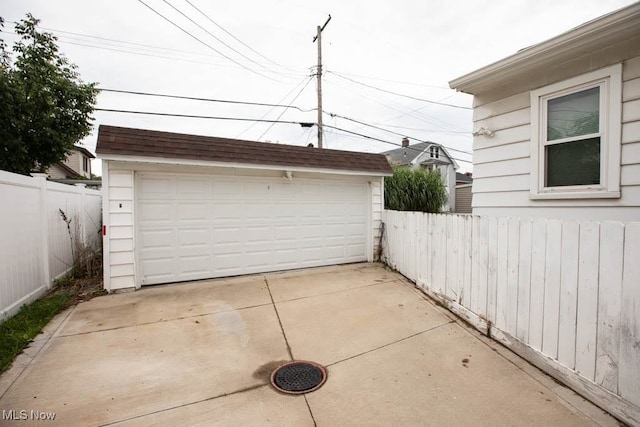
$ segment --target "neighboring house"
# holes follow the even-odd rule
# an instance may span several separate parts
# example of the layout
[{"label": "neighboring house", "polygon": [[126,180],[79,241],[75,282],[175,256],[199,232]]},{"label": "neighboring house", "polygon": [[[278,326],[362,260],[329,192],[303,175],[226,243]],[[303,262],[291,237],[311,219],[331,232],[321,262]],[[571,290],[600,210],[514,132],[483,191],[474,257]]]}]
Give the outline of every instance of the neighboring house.
[{"label": "neighboring house", "polygon": [[456,213],[461,213],[472,214],[472,184],[473,180],[470,171],[464,174],[456,172],[455,200]]},{"label": "neighboring house", "polygon": [[448,200],[442,210],[455,212],[455,196],[456,172],[458,165],[442,145],[431,142],[424,142],[410,145],[409,140],[405,137],[402,141],[402,147],[382,153],[386,156],[392,166],[408,166],[412,168],[423,168],[429,170],[437,170],[443,178],[447,190]]},{"label": "neighboring house", "polygon": [[526,217],[525,216],[628,221],[640,219],[640,3],[636,3],[584,24],[552,39],[522,50],[515,54],[450,82],[451,88],[474,95],[474,153],[473,214]]},{"label": "neighboring house", "polygon": [[471,184],[473,181],[472,174],[469,172],[463,174],[463,173],[456,172],[456,185],[460,185]]},{"label": "neighboring house", "polygon": [[91,159],[96,158],[93,154],[84,148],[79,146],[74,146],[64,161],[55,164],[49,167],[46,172],[52,180],[55,180],[91,178]]},{"label": "neighboring house", "polygon": [[103,161],[104,286],[109,291],[146,285],[374,260],[378,255],[383,205],[383,178],[393,173],[384,155],[313,148],[106,126],[99,127],[96,153]]}]

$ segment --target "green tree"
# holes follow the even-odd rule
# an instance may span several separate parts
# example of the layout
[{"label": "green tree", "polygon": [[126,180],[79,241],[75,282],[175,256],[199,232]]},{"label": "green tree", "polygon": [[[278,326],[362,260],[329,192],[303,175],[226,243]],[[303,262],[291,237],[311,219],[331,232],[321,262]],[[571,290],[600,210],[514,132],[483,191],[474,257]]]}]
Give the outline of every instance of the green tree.
[{"label": "green tree", "polygon": [[[53,34],[37,31],[39,21],[28,13],[26,18],[15,24],[15,33],[21,37],[12,48],[15,55],[13,62],[4,40],[0,39],[0,139],[0,169],[23,174],[36,170],[43,171],[49,166],[64,159],[76,143],[90,133],[93,109],[98,91],[95,83],[83,83],[74,64],[70,64],[66,57],[58,51],[57,38]],[[4,23],[0,17],[0,27]]]},{"label": "green tree", "polygon": [[395,167],[393,176],[389,177],[385,177],[385,187],[384,191],[385,209],[404,211],[420,211],[432,213],[439,213],[447,200],[447,194],[444,182],[438,171],[429,171],[422,169],[412,169],[405,167]]}]

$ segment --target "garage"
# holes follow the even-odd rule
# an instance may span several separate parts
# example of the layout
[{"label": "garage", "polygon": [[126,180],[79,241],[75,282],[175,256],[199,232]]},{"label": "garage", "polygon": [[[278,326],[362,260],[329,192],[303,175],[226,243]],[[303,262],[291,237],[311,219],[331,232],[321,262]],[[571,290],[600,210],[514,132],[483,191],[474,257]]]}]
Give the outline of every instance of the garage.
[{"label": "garage", "polygon": [[147,130],[101,126],[99,130],[97,153],[103,162],[103,205],[105,288],[113,290],[187,281],[374,260],[379,240],[381,214],[383,203],[383,177],[392,174],[387,159],[382,155],[160,132]]}]

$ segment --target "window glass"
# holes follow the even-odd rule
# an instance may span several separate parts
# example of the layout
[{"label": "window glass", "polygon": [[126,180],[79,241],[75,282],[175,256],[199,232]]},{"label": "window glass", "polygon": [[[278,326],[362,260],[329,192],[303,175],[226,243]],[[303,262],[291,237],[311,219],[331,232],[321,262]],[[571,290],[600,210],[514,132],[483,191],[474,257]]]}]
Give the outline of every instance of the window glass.
[{"label": "window glass", "polygon": [[600,86],[549,100],[547,106],[548,115],[547,120],[547,141],[584,135],[599,133],[599,121],[600,113],[599,109],[600,99]]},{"label": "window glass", "polygon": [[582,140],[550,145],[546,146],[546,173],[545,186],[550,187],[580,185],[589,185],[600,184],[600,146],[601,142],[599,137]]}]

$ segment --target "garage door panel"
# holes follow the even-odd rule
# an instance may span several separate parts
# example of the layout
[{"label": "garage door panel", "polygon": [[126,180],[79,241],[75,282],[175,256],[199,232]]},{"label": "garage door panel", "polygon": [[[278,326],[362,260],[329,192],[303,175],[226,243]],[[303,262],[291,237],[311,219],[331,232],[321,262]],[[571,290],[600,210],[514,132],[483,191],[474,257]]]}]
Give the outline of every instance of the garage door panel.
[{"label": "garage door panel", "polygon": [[171,228],[144,229],[139,232],[140,244],[141,251],[157,249],[163,249],[161,248],[172,250],[175,246],[175,230]]},{"label": "garage door panel", "polygon": [[194,177],[183,178],[185,177],[178,177],[176,180],[176,193],[177,199],[187,199],[197,197],[208,197],[210,194],[210,179],[207,177],[198,178]]},{"label": "garage door panel", "polygon": [[210,215],[209,212],[209,202],[183,202],[177,205],[177,217],[179,221],[208,221]]},{"label": "garage door panel", "polygon": [[160,197],[164,198],[175,193],[175,181],[172,177],[143,176],[138,180],[137,187],[139,191],[138,198],[141,200],[146,200]]},{"label": "garage door panel", "polygon": [[178,231],[178,242],[181,247],[186,247],[195,245],[200,246],[209,246],[211,243],[211,231],[210,227],[203,227],[199,228],[180,228]]},{"label": "garage door panel", "polygon": [[214,200],[212,203],[211,215],[210,219],[215,222],[216,221],[237,221],[239,216],[243,211],[241,203],[217,202]]},{"label": "garage door panel", "polygon": [[136,177],[137,210],[136,223],[139,242],[139,272],[143,284],[160,283],[316,266],[366,260],[366,234],[367,184],[359,183],[294,180],[290,182],[279,178],[260,178],[183,175],[144,173]]},{"label": "garage door panel", "polygon": [[188,256],[180,256],[179,259],[180,270],[181,274],[209,274],[212,264],[211,260],[211,256],[207,255],[198,255]]},{"label": "garage door panel", "polygon": [[169,202],[148,202],[141,203],[138,210],[138,214],[141,222],[149,222],[153,221],[158,222],[172,222],[175,215],[174,205]]}]

